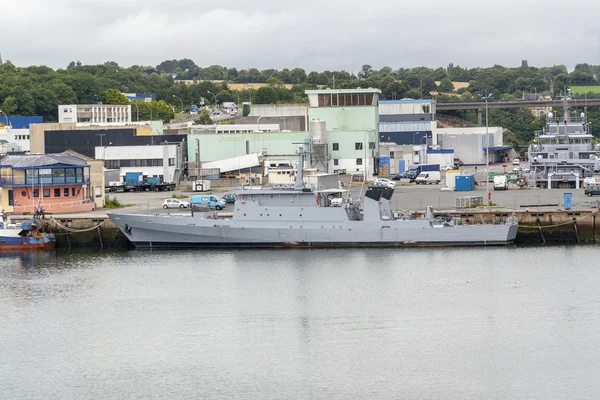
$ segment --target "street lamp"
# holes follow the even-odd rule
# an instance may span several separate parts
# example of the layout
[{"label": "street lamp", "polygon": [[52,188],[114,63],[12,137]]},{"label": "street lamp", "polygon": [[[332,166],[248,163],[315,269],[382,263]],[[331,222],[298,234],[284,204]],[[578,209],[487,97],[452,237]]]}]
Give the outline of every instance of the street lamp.
[{"label": "street lamp", "polygon": [[136,101],[131,102],[135,105],[136,109],[136,118],[139,123],[139,109],[138,105]]},{"label": "street lamp", "polygon": [[213,94],[215,102],[215,110],[217,107],[217,100],[216,95],[209,90],[206,92],[209,94]]},{"label": "street lamp", "polygon": [[486,144],[486,174],[485,178],[486,182],[487,200],[489,206],[490,205],[491,195],[489,187],[489,135],[488,128],[489,130],[488,109],[488,100],[492,98],[493,94],[488,95],[483,97],[483,100],[485,100],[486,125],[486,138],[485,136]]},{"label": "street lamp", "polygon": [[173,95],[171,96],[174,98],[176,98],[180,100],[182,108],[182,113],[184,112],[184,108],[182,100],[179,96]]},{"label": "street lamp", "polygon": [[413,134],[413,139],[412,143],[414,146],[415,142],[415,136],[421,132],[416,132],[414,133]]}]

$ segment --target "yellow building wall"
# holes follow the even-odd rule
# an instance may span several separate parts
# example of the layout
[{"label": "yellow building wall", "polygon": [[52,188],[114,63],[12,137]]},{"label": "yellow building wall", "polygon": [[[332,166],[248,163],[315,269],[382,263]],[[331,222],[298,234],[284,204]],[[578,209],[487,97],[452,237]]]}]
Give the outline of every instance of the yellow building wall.
[{"label": "yellow building wall", "polygon": [[136,136],[152,136],[152,130],[151,128],[147,128],[143,127],[145,128],[137,128],[136,132]]},{"label": "yellow building wall", "polygon": [[96,208],[104,207],[105,203],[105,188],[104,169],[104,165],[103,160],[91,159],[86,159],[86,161],[90,166],[90,175],[91,195],[93,196]]},{"label": "yellow building wall", "polygon": [[45,144],[44,133],[45,131],[60,130],[76,130],[76,123],[44,123],[40,124],[30,124],[30,154],[45,154]]}]

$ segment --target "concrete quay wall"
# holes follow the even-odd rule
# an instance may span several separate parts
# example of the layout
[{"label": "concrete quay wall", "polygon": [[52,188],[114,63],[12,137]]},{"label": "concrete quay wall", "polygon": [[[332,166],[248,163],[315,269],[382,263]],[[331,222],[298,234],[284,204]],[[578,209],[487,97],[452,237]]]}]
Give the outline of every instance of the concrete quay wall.
[{"label": "concrete quay wall", "polygon": [[[594,243],[597,236],[598,209],[566,210],[551,210],[537,209],[513,212],[520,224],[515,244],[522,245]],[[89,248],[102,249],[124,249],[133,247],[125,236],[108,217],[99,215],[93,217],[79,216],[63,217],[56,215],[44,220],[44,230],[56,233],[57,241],[57,248],[66,249]],[[460,218],[461,223],[477,224],[492,223],[503,223],[513,214],[512,210],[505,210],[499,209],[491,210],[466,209],[462,210],[436,211],[436,215]],[[424,211],[418,211],[414,214],[421,217]]]}]

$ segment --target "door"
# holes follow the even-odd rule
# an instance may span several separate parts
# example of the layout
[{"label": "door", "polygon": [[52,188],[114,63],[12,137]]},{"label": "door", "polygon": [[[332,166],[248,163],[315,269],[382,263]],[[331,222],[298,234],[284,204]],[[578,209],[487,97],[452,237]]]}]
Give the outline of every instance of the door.
[{"label": "door", "polygon": [[14,206],[14,194],[13,190],[8,190],[8,198],[9,206]]}]

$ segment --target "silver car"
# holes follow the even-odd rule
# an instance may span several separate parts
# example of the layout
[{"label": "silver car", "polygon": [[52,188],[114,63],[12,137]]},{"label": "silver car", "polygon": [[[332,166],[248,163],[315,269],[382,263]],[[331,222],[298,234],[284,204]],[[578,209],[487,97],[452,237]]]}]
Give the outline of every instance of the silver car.
[{"label": "silver car", "polygon": [[395,188],[396,185],[395,182],[385,178],[379,178],[374,181],[368,185],[368,189],[375,188]]},{"label": "silver car", "polygon": [[168,199],[164,200],[162,207],[165,209],[174,208],[188,208],[189,206],[189,202],[180,200],[179,199],[171,198],[173,199]]}]

